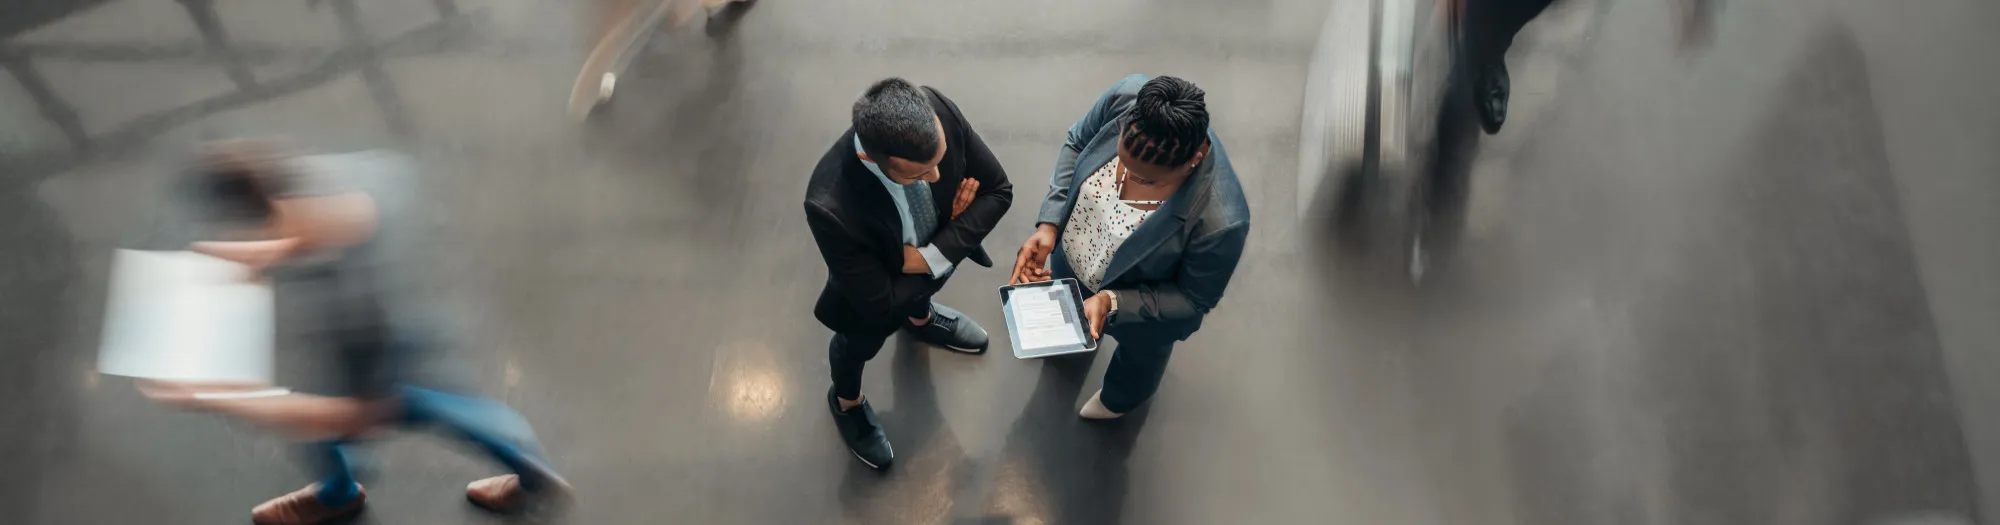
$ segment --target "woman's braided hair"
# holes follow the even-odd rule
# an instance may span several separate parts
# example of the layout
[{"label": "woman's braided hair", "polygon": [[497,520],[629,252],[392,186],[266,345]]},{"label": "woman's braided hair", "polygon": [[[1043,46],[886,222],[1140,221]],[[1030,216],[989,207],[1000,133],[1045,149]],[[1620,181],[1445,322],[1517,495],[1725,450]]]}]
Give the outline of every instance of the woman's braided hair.
[{"label": "woman's braided hair", "polygon": [[1129,118],[1129,126],[1123,137],[1123,146],[1136,160],[1160,166],[1177,166],[1189,163],[1206,143],[1209,117],[1205,104],[1205,92],[1187,80],[1171,76],[1161,76],[1148,81],[1140,90]]}]

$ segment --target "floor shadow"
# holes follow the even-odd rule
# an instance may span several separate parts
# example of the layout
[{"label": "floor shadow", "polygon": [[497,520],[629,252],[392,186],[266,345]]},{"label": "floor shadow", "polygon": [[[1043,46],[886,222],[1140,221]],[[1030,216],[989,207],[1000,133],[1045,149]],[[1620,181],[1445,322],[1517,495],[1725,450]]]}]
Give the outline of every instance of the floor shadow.
[{"label": "floor shadow", "polygon": [[0,15],[0,40],[10,39],[18,34],[89,9],[108,2],[108,0],[10,0],[5,4],[4,15]]},{"label": "floor shadow", "polygon": [[747,0],[745,1],[732,2],[713,14],[704,24],[704,32],[712,38],[722,39],[731,37],[744,16],[757,4],[756,0]]},{"label": "floor shadow", "polygon": [[[206,0],[190,0],[187,7],[206,43],[200,54],[217,56],[215,61],[234,74],[237,89],[166,110],[146,114],[87,136],[74,109],[89,103],[64,100],[62,86],[50,85],[33,63],[45,53],[60,58],[68,47],[62,45],[0,46],[0,62],[35,101],[42,116],[63,131],[71,144],[68,149],[30,151],[0,159],[0,174],[12,179],[36,180],[107,157],[137,150],[157,136],[214,115],[274,100],[331,83],[352,71],[358,72],[392,133],[398,140],[407,141],[416,137],[407,107],[382,66],[382,57],[399,49],[435,47],[434,42],[445,41],[466,30],[460,22],[466,14],[459,12],[405,32],[373,40],[361,26],[359,8],[350,0],[336,2],[336,18],[347,41],[343,47],[315,59],[315,64],[298,73],[276,78],[252,78],[245,66],[247,58],[256,52],[228,39],[220,23],[206,9]],[[174,54],[156,54],[143,49],[116,53],[135,63],[170,62],[179,58]]]},{"label": "floor shadow", "polygon": [[[895,464],[879,472],[851,459],[839,487],[840,503],[849,519],[857,523],[941,523],[951,510],[953,489],[966,483],[962,466],[965,462],[963,446],[946,426],[929,363],[937,349],[915,341],[909,335],[900,333],[888,341],[884,352],[894,356],[880,355],[870,362],[869,373],[889,372],[893,378],[889,396],[892,407],[878,412],[895,452]],[[884,364],[884,356],[893,362]]]},{"label": "floor shadow", "polygon": [[0,186],[0,423],[0,462],[10,473],[0,485],[0,522],[37,523],[43,493],[62,467],[84,456],[77,446],[79,381],[85,380],[82,367],[89,363],[94,340],[78,333],[82,313],[100,303],[89,298],[91,287],[82,273],[75,239],[52,208],[38,197],[33,184]]},{"label": "floor shadow", "polygon": [[[1089,377],[1094,354],[1045,358],[1032,396],[1008,436],[998,469],[1002,474],[990,498],[986,515],[1009,515],[1029,523],[1070,524],[1120,524],[1129,491],[1129,457],[1148,416],[1150,403],[1119,419],[1106,421],[1085,420],[1077,416],[1077,402]],[[1041,501],[1043,505],[1016,506],[1020,501]]]},{"label": "floor shadow", "polygon": [[[1626,316],[1637,321],[1632,380],[1607,393],[1633,399],[1628,412],[1579,417],[1581,400],[1603,399],[1607,394],[1552,390],[1520,400],[1506,423],[1517,522],[1555,525],[1650,521],[1684,523],[1861,523],[1916,511],[1969,518],[1977,515],[1974,477],[1894,179],[1864,52],[1849,28],[1835,25],[1803,45],[1804,55],[1787,63],[1785,80],[1768,94],[1771,105],[1716,173],[1700,176],[1711,187],[1691,197],[1687,239],[1676,240],[1664,275],[1641,278],[1649,287]],[[1580,385],[1579,372],[1543,378],[1542,385]],[[1639,443],[1605,434],[1620,427],[1641,429]],[[1661,514],[1645,519],[1631,514],[1636,508]]]}]

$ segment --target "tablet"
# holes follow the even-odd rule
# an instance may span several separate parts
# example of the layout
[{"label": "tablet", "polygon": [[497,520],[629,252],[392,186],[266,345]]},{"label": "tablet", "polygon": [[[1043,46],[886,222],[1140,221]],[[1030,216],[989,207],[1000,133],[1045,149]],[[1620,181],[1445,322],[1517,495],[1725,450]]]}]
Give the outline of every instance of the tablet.
[{"label": "tablet", "polygon": [[1002,307],[1016,358],[1029,359],[1094,351],[1098,346],[1097,341],[1089,337],[1087,322],[1082,314],[1083,290],[1074,278],[1000,287]]},{"label": "tablet", "polygon": [[268,284],[247,280],[248,267],[184,250],[171,252],[119,250],[113,255],[97,369],[101,374],[173,381],[267,384],[274,380],[275,294]]}]

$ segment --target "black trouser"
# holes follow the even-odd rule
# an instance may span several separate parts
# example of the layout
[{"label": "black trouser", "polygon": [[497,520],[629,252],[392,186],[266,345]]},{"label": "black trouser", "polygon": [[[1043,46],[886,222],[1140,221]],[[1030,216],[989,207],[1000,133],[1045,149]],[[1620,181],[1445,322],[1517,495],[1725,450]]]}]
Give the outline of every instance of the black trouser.
[{"label": "black trouser", "polygon": [[[829,345],[829,361],[835,394],[841,399],[856,400],[860,398],[862,378],[866,362],[877,355],[889,336],[896,332],[892,330],[885,333],[835,333]],[[930,316],[932,304],[928,301],[922,301],[903,313],[910,319],[920,319]],[[907,325],[908,320],[898,320]]]},{"label": "black trouser", "polygon": [[1515,36],[1555,0],[1467,0],[1466,27],[1466,44],[1474,64],[1481,65],[1503,60]]},{"label": "black trouser", "polygon": [[859,400],[863,373],[866,362],[874,357],[885,343],[889,333],[881,335],[855,335],[836,333],[831,340],[829,347],[829,361],[836,397],[847,400]]},{"label": "black trouser", "polygon": [[1112,358],[1104,374],[1100,401],[1107,410],[1121,414],[1132,411],[1152,397],[1158,391],[1177,339],[1152,333],[1152,329],[1141,326],[1136,328],[1107,327],[1104,333],[1117,341]]}]

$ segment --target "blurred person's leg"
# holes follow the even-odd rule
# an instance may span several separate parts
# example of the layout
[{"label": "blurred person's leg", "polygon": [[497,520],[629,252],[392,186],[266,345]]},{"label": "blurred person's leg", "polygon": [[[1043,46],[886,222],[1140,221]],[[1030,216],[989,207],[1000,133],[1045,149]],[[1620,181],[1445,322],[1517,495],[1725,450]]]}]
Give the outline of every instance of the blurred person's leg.
[{"label": "blurred person's leg", "polygon": [[598,22],[592,36],[591,47],[572,90],[570,102],[570,112],[574,118],[583,118],[597,105],[609,100],[615,91],[618,68],[625,54],[640,41],[639,36],[653,29],[651,22],[655,15],[662,15],[661,9],[672,9],[673,13],[664,15],[673,20],[676,25],[694,12],[695,0],[598,0],[599,6]]},{"label": "blurred person's leg", "polygon": [[1505,57],[1516,35],[1551,4],[1554,0],[1467,0],[1467,8],[1464,41],[1467,48],[1466,57],[1472,59],[1476,73],[1474,97],[1482,126],[1487,133],[1497,133],[1506,120],[1511,88]]},{"label": "blurred person's leg", "polygon": [[1680,46],[1684,49],[1705,43],[1713,37],[1714,17],[1720,9],[1721,0],[1679,0],[1678,5]]},{"label": "blurred person's leg", "polygon": [[350,444],[347,440],[317,443],[311,446],[314,459],[319,462],[323,476],[318,483],[316,495],[320,502],[330,507],[343,507],[360,498],[363,490],[356,477]]},{"label": "blurred person's leg", "polygon": [[1123,330],[1112,330],[1107,333],[1117,341],[1111,361],[1104,375],[1102,387],[1096,398],[1103,409],[1115,415],[1122,415],[1135,409],[1153,396],[1162,380],[1176,340],[1170,337],[1140,332],[1146,328],[1130,328]]},{"label": "blurred person's leg", "polygon": [[491,511],[512,512],[532,504],[567,500],[570,488],[546,457],[532,427],[520,413],[499,400],[470,394],[472,381],[461,362],[449,356],[440,340],[428,329],[404,327],[380,355],[386,362],[374,380],[393,382],[387,389],[397,401],[397,421],[404,426],[421,426],[473,445],[513,473],[474,481],[466,487],[468,500]]},{"label": "blurred person's leg", "polygon": [[252,511],[253,523],[260,525],[307,525],[320,523],[359,512],[365,501],[365,492],[355,477],[348,443],[344,441],[330,441],[310,445],[308,453],[322,474],[322,478],[316,483],[258,505]]},{"label": "blurred person's leg", "polygon": [[522,483],[528,490],[537,490],[551,483],[562,482],[550,465],[530,424],[514,409],[496,400],[416,387],[405,387],[400,391],[404,409],[404,422],[416,425],[433,425],[481,449],[514,473],[522,476]]},{"label": "blurred person's leg", "polygon": [[599,5],[597,12],[597,23],[589,41],[590,44],[594,45],[618,30],[623,21],[639,12],[638,8],[644,5],[657,0],[596,0]]},{"label": "blurred person's leg", "polygon": [[528,422],[514,409],[496,400],[417,387],[402,387],[400,397],[403,402],[405,423],[415,425],[433,425],[481,449],[513,473],[477,480],[467,486],[468,500],[490,510],[512,513],[540,500],[567,498],[570,489],[567,482],[554,470]]}]

